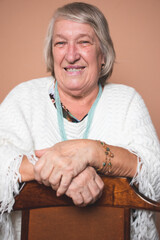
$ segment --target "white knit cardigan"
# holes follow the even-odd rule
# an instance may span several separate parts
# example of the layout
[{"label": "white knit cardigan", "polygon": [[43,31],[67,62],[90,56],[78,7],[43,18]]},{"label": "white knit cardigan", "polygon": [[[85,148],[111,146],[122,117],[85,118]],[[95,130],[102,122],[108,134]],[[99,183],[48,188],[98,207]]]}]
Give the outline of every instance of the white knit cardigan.
[{"label": "white knit cardigan", "polygon": [[[49,96],[49,90],[55,80],[51,76],[45,78],[37,79],[26,82],[19,85],[12,90],[0,106],[0,201],[2,201],[0,208],[1,212],[5,211],[10,212],[14,203],[14,196],[20,192],[19,188],[18,179],[20,182],[21,178],[19,172],[19,168],[23,155],[27,155],[28,159],[34,164],[35,160],[34,150],[50,147],[61,140],[57,122],[57,115],[56,110]],[[118,84],[114,84],[108,83],[105,87],[102,94],[95,111],[89,134],[89,139],[95,139],[103,141],[111,145],[119,146],[129,150],[137,155],[137,159],[142,159],[138,164],[137,173],[132,182],[138,182],[139,190],[147,196],[155,200],[160,200],[160,144],[146,107],[141,97],[133,88]],[[158,236],[156,231],[152,213],[144,211],[136,211],[134,214],[134,222],[132,219],[132,240],[157,240]],[[87,116],[83,121],[76,123],[70,122],[64,119],[64,125],[68,139],[82,138],[87,122]],[[19,236],[13,237],[13,230],[10,215],[2,214],[0,226],[0,239],[6,240],[19,239]],[[17,227],[20,228],[20,222]],[[14,224],[16,219],[20,219],[15,217]]]}]

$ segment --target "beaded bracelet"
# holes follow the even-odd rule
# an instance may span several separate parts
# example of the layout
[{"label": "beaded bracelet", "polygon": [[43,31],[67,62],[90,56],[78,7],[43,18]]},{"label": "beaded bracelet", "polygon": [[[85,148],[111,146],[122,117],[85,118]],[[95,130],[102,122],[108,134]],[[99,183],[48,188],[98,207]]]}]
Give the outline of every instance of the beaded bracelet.
[{"label": "beaded bracelet", "polygon": [[110,150],[110,149],[105,142],[99,141],[97,142],[101,142],[100,143],[105,150],[106,157],[106,161],[102,163],[102,167],[97,169],[97,172],[104,172],[111,173],[112,167],[111,158],[115,157],[114,156],[114,155]]}]

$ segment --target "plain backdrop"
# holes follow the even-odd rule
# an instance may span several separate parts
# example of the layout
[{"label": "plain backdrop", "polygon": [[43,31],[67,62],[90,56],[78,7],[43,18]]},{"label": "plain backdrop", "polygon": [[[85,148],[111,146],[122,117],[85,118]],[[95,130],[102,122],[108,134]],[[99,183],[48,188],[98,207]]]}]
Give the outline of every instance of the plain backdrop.
[{"label": "plain backdrop", "polygon": [[[111,35],[114,43],[117,56],[113,74],[110,80],[112,82],[126,84],[135,88],[142,96],[148,108],[159,137],[160,137],[160,113],[159,109],[160,101],[160,0],[89,0],[85,2],[97,5],[104,13],[109,23]],[[63,0],[0,0],[0,103],[11,89],[18,84],[24,81],[49,75],[47,74],[43,56],[44,41],[49,21],[55,9],[71,1]],[[157,219],[158,226],[160,221],[160,215]]]}]

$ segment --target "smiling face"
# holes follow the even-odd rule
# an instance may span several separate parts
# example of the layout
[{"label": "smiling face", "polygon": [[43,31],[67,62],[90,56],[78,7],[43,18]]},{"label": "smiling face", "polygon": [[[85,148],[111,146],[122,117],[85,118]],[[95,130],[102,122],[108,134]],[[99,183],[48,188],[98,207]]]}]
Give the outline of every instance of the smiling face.
[{"label": "smiling face", "polygon": [[91,92],[97,92],[99,75],[101,70],[101,67],[104,62],[103,60],[103,56],[100,49],[100,44],[98,38],[95,33],[93,29],[89,24],[79,23],[70,20],[60,19],[55,22],[53,36],[53,49],[54,67],[55,77],[58,83],[59,93],[63,92],[73,96],[82,96],[90,93]]}]

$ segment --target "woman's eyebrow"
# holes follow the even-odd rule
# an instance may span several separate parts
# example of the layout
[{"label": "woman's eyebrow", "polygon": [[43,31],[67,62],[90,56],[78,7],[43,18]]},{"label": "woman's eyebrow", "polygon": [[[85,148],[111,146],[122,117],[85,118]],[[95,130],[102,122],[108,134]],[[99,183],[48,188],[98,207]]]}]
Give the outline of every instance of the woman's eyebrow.
[{"label": "woman's eyebrow", "polygon": [[79,37],[90,37],[88,38],[93,39],[93,37],[87,33],[83,33],[85,34],[79,34],[78,38]]}]

